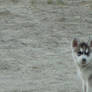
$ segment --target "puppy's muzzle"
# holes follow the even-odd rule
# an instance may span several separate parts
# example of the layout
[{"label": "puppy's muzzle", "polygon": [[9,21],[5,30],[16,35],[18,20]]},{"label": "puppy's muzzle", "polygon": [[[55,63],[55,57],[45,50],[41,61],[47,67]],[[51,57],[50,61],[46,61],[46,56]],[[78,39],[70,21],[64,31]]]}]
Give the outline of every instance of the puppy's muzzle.
[{"label": "puppy's muzzle", "polygon": [[86,63],[86,59],[83,58],[82,60],[82,64],[85,65]]}]

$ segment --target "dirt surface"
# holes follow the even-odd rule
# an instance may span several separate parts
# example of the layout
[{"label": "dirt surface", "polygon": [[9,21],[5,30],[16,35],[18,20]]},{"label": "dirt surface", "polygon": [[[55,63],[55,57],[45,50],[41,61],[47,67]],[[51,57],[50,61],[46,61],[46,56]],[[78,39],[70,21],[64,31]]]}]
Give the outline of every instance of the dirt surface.
[{"label": "dirt surface", "polygon": [[74,37],[78,37],[87,40],[92,33],[92,1],[90,0],[63,0],[63,2],[59,0],[59,3],[56,3],[56,1],[50,2],[50,3],[45,0],[13,0],[0,0],[0,92],[80,92],[81,90],[81,83],[76,74],[76,69],[72,58],[71,51],[71,41]]}]

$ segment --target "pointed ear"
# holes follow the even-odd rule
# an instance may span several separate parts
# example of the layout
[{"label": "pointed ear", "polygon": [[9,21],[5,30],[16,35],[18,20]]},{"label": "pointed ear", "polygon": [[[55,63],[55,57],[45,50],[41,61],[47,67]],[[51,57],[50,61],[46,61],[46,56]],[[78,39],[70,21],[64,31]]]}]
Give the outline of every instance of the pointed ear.
[{"label": "pointed ear", "polygon": [[90,42],[90,46],[92,49],[92,39]]},{"label": "pointed ear", "polygon": [[75,48],[78,46],[78,41],[75,37],[72,42],[72,47]]}]

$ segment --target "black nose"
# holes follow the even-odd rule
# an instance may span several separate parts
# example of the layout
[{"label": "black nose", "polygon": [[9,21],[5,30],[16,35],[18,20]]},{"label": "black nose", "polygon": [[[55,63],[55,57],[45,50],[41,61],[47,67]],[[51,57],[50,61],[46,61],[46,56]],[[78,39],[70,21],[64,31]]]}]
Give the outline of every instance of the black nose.
[{"label": "black nose", "polygon": [[82,64],[86,64],[86,59],[82,59]]}]

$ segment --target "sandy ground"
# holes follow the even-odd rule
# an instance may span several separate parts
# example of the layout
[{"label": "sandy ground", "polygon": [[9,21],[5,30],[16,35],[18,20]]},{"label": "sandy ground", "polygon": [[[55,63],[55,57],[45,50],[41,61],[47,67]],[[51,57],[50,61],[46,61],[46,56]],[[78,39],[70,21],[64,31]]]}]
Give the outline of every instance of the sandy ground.
[{"label": "sandy ground", "polygon": [[71,41],[74,37],[78,37],[84,39],[88,39],[90,33],[91,35],[92,33],[92,1],[90,0],[62,0],[65,2],[60,4],[56,4],[55,1],[49,5],[46,0],[14,0],[0,0],[0,92],[80,92],[81,90],[81,83],[80,81],[76,75],[76,70],[71,54]]}]

